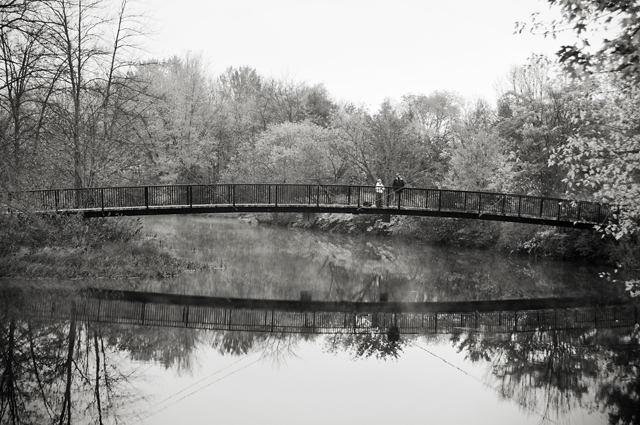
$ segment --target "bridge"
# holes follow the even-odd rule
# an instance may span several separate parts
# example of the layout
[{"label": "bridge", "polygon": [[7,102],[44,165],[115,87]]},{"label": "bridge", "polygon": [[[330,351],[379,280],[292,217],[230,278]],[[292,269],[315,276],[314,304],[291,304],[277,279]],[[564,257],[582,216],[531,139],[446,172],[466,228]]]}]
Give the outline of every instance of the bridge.
[{"label": "bridge", "polygon": [[239,299],[129,291],[91,289],[75,293],[61,292],[26,293],[18,290],[2,291],[1,317],[28,317],[40,320],[77,320],[93,322],[215,330],[230,330],[254,332],[332,334],[385,333],[393,326],[400,334],[448,334],[462,330],[486,333],[504,333],[580,329],[592,329],[634,326],[638,321],[638,307],[618,300],[605,305],[602,300],[583,298],[533,299],[513,300],[450,302],[347,302]]},{"label": "bridge", "polygon": [[406,188],[399,194],[385,186],[383,193],[377,193],[375,186],[339,185],[278,184],[215,184],[211,185],[176,185],[37,190],[4,194],[3,203],[19,205],[38,212],[81,213],[86,217],[98,217],[120,215],[129,216],[168,214],[221,213],[241,212],[250,213],[273,212],[373,214],[444,217],[514,222],[578,228],[592,228],[597,225],[605,224],[612,219],[613,208],[608,204],[524,195],[422,188]]}]

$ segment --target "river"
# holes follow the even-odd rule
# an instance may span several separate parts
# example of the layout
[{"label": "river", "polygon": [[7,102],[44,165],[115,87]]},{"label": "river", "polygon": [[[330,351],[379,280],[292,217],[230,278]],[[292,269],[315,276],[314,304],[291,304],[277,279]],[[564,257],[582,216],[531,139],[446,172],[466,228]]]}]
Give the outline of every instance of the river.
[{"label": "river", "polygon": [[[0,423],[9,423],[16,415],[25,423],[59,423],[71,416],[71,423],[139,423],[144,424],[275,423],[279,424],[426,423],[530,424],[551,423],[583,424],[638,423],[639,365],[638,325],[525,332],[478,332],[465,327],[445,332],[402,335],[397,343],[383,334],[255,332],[166,327],[72,319],[45,320],[24,310],[2,315],[3,410]],[[135,283],[140,290],[176,294],[271,300],[299,300],[303,294],[315,301],[388,302],[430,302],[592,296],[605,300],[620,295],[620,289],[596,276],[602,267],[475,250],[415,244],[393,239],[355,237],[259,225],[252,220],[233,217],[171,216],[142,218],[148,238],[177,256],[210,264],[211,269],[170,278]]]}]

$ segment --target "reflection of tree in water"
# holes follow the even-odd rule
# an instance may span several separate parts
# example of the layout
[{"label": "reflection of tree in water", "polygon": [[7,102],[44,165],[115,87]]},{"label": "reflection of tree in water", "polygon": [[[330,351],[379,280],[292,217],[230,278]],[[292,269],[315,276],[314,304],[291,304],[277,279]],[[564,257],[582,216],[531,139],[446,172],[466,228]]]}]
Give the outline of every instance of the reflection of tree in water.
[{"label": "reflection of tree in water", "polygon": [[409,301],[422,301],[422,298],[416,300],[418,291],[412,289],[420,279],[416,276],[410,277],[399,275],[395,275],[387,271],[383,273],[357,273],[331,261],[327,261],[324,266],[329,270],[330,282],[327,298],[328,300],[360,302],[376,302],[380,301],[380,294],[386,294],[390,299],[397,300],[406,300],[409,295],[413,293],[413,298]]},{"label": "reflection of tree in water", "polygon": [[121,351],[127,351],[133,360],[148,362],[157,362],[167,369],[173,368],[179,373],[192,371],[194,360],[192,354],[198,342],[198,331],[193,329],[135,326],[122,326],[112,325],[113,332],[109,334],[108,343]]},{"label": "reflection of tree in water", "polygon": [[100,424],[109,419],[125,418],[124,407],[129,403],[135,402],[139,397],[132,384],[137,374],[135,370],[123,370],[119,358],[118,351],[105,342],[109,337],[109,330],[93,325],[74,321],[51,324],[11,319],[0,323],[0,367],[1,371],[0,390],[0,423],[23,424],[69,423],[90,420]]},{"label": "reflection of tree in water", "polygon": [[[527,409],[539,413],[545,420],[567,417],[571,411],[579,407],[586,408],[592,411],[600,410],[609,412],[610,424],[640,424],[638,412],[640,402],[639,373],[640,362],[637,335],[621,345],[624,336],[609,330],[609,338],[605,339],[591,331],[557,331],[495,335],[457,334],[451,336],[451,341],[459,352],[466,351],[466,357],[473,362],[487,361],[490,365],[489,385],[505,398],[514,400]],[[595,388],[598,397],[593,401]]]},{"label": "reflection of tree in water", "polygon": [[[625,345],[619,345],[605,352],[608,366],[606,369],[607,375],[597,394],[598,399],[607,410],[610,424],[640,424],[640,327],[636,326],[635,330]],[[617,338],[612,338],[614,343],[618,343]]]},{"label": "reflection of tree in water", "polygon": [[362,334],[337,334],[331,335],[326,338],[326,345],[328,352],[335,353],[346,351],[350,353],[353,359],[372,357],[383,360],[399,358],[405,344],[403,340],[395,341],[389,340],[385,334],[366,333]]}]

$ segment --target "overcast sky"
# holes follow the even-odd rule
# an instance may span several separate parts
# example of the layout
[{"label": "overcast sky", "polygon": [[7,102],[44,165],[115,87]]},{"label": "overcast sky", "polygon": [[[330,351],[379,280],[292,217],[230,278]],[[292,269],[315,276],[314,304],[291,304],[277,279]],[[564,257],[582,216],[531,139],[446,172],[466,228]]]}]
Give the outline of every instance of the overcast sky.
[{"label": "overcast sky", "polygon": [[374,109],[387,97],[398,100],[405,94],[427,94],[437,90],[453,90],[468,98],[481,97],[495,103],[495,82],[505,75],[511,66],[523,64],[532,53],[553,55],[560,45],[560,41],[528,34],[515,35],[515,21],[529,21],[533,12],[541,12],[551,17],[558,13],[541,0],[468,0],[446,1],[420,0],[367,1],[355,0],[180,0],[147,0],[151,9],[155,33],[148,49],[156,58],[163,58],[189,50],[203,53],[213,73],[218,74],[228,67],[245,65],[255,68],[262,75],[281,77],[285,76],[312,84],[323,82],[335,100],[363,103]]}]

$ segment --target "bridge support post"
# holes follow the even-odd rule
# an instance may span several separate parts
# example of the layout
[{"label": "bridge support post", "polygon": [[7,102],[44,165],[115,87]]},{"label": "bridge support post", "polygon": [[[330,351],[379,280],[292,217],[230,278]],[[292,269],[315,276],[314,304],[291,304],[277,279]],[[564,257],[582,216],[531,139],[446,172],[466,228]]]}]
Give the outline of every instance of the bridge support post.
[{"label": "bridge support post", "polygon": [[382,217],[382,221],[385,223],[390,223],[391,221],[391,215],[389,214],[383,214]]},{"label": "bridge support post", "polygon": [[303,222],[311,222],[315,220],[316,214],[317,213],[311,212],[303,212]]}]

